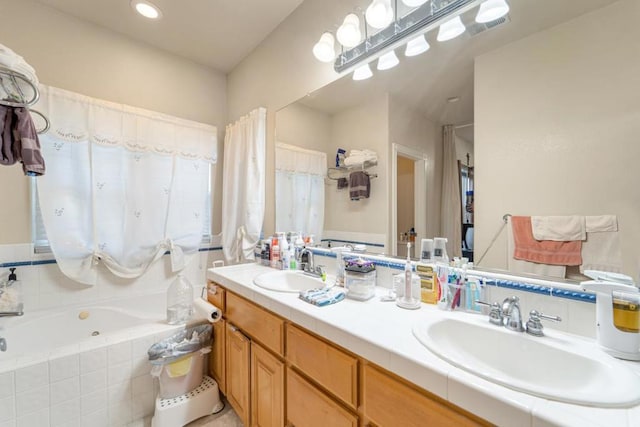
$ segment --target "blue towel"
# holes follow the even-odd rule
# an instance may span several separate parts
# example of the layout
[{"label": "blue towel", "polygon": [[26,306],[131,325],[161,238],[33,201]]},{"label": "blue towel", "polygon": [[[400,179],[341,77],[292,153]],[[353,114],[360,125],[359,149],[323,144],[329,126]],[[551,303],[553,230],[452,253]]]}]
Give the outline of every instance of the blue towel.
[{"label": "blue towel", "polygon": [[318,288],[300,292],[299,298],[308,303],[318,306],[324,306],[336,303],[343,300],[345,297],[346,293],[344,289],[331,287],[333,288]]}]

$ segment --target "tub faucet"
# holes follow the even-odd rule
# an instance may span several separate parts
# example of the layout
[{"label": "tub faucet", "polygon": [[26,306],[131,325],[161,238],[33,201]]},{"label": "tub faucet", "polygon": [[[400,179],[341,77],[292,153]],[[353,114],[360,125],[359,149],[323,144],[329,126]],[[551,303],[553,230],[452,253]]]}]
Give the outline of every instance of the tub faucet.
[{"label": "tub faucet", "polygon": [[524,330],[522,319],[521,310],[519,304],[519,299],[516,295],[511,297],[505,298],[502,305],[502,313],[504,325],[507,329],[519,332],[523,332]]}]

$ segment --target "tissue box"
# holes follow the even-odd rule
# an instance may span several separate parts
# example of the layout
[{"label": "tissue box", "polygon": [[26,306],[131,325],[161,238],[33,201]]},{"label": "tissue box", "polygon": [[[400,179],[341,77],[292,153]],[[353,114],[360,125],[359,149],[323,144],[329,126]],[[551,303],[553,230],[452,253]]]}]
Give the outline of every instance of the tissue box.
[{"label": "tissue box", "polygon": [[375,293],[376,275],[375,264],[370,261],[364,261],[360,259],[350,260],[345,261],[345,287],[348,291],[346,296],[351,299],[362,300],[367,300],[373,297]]}]

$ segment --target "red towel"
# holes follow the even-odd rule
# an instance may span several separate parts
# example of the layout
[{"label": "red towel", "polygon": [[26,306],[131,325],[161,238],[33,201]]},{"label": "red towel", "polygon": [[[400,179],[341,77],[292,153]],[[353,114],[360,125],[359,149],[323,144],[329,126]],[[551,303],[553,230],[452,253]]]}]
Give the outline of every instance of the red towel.
[{"label": "red towel", "polygon": [[513,257],[516,259],[537,263],[553,265],[573,266],[582,265],[581,251],[582,247],[582,241],[550,241],[546,240],[538,241],[533,236],[531,220],[531,216],[512,216],[511,218],[514,242],[514,252]]}]

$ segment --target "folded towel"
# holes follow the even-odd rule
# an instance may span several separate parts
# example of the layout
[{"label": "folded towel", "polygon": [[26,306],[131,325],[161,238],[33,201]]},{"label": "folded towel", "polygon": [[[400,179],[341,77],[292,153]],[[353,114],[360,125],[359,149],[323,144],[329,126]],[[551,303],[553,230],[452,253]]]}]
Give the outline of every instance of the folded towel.
[{"label": "folded towel", "polygon": [[361,165],[367,162],[375,163],[378,159],[377,156],[359,155],[352,155],[350,156],[345,158],[344,162],[345,166],[352,166]]},{"label": "folded towel", "polygon": [[514,250],[513,257],[516,259],[544,264],[570,266],[582,264],[581,250],[582,246],[582,241],[577,241],[561,242],[544,240],[538,242],[534,237],[532,232],[531,217],[527,216],[512,216],[511,220],[514,242]]},{"label": "folded towel", "polygon": [[300,292],[299,298],[306,302],[320,307],[336,303],[343,300],[346,295],[346,291],[342,288],[337,288],[334,287],[330,288],[318,288]]},{"label": "folded towel", "polygon": [[572,215],[574,216],[531,216],[532,231],[534,238],[539,241],[545,240],[556,241],[573,241],[586,239],[585,220],[585,216]]},{"label": "folded towel", "polygon": [[13,112],[13,108],[11,107],[0,105],[0,164],[5,165],[14,165],[18,160],[14,154],[13,145],[13,123],[14,117]]},{"label": "folded towel", "polygon": [[586,231],[587,233],[594,232],[618,232],[617,215],[600,215],[598,216],[585,216]]},{"label": "folded towel", "polygon": [[356,172],[351,172],[349,176],[350,198],[355,201],[365,198],[369,198],[370,194],[370,177],[366,172],[362,171],[354,171]]}]

